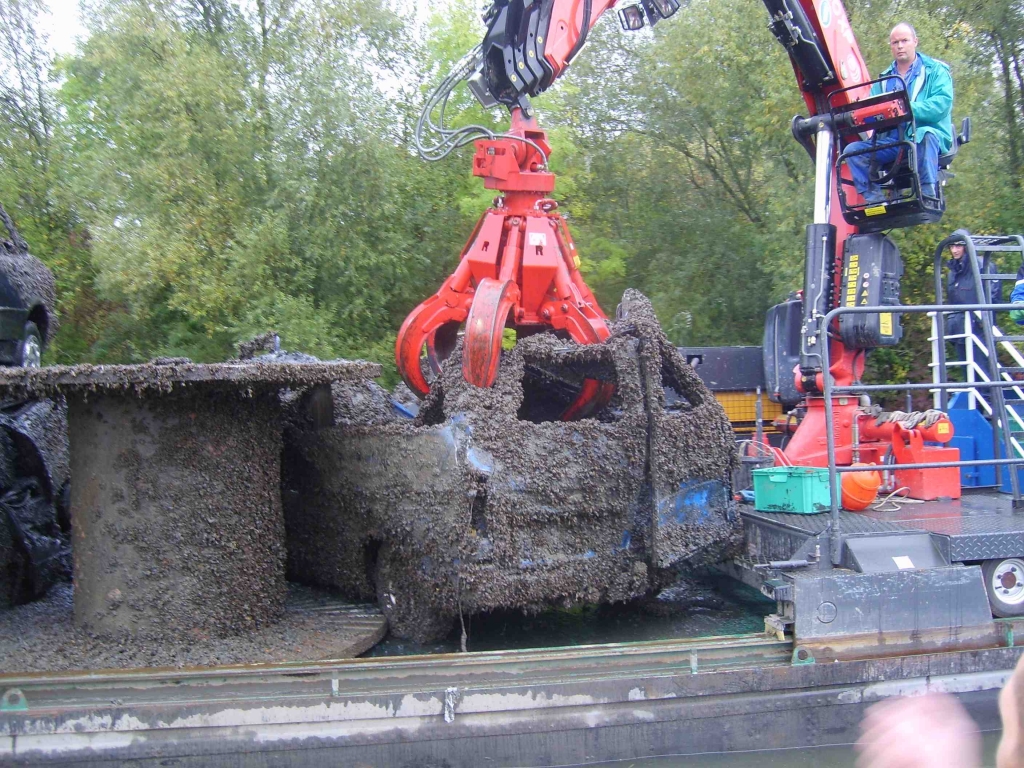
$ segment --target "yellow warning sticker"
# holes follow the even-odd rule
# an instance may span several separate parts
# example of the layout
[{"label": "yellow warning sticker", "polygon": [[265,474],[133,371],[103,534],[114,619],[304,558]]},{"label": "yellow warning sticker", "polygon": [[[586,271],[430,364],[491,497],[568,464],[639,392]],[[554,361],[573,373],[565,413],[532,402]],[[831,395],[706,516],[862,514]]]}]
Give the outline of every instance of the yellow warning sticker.
[{"label": "yellow warning sticker", "polygon": [[946,435],[950,433],[950,429],[951,425],[947,422],[943,421],[936,424],[936,433],[939,435]]},{"label": "yellow warning sticker", "polygon": [[883,203],[879,205],[870,207],[864,209],[865,216],[875,216],[884,214],[886,211],[886,204]]},{"label": "yellow warning sticker", "polygon": [[859,254],[851,254],[848,261],[847,282],[847,287],[845,299],[845,306],[851,307],[856,305],[856,298],[860,268],[859,267]]},{"label": "yellow warning sticker", "polygon": [[574,264],[577,269],[579,269],[581,264],[581,260],[579,256],[575,254],[574,254],[572,259]]},{"label": "yellow warning sticker", "polygon": [[893,330],[892,313],[882,313],[879,315],[880,321],[880,334],[886,336],[893,336]]}]

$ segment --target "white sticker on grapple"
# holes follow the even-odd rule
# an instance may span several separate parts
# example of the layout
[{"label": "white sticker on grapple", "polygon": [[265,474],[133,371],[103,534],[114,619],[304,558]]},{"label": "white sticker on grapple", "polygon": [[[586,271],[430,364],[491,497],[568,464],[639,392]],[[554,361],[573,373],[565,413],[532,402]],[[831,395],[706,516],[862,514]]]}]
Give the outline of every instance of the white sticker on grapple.
[{"label": "white sticker on grapple", "polygon": [[893,559],[898,569],[903,570],[916,568],[909,556],[894,556]]}]

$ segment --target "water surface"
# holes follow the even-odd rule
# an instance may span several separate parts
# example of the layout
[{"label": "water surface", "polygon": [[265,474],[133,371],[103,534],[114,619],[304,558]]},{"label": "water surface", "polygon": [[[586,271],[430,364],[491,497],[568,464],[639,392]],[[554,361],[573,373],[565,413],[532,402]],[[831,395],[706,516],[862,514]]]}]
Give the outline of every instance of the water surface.
[{"label": "water surface", "polygon": [[[532,615],[515,610],[498,611],[466,618],[467,651],[515,650],[611,643],[618,643],[754,633],[764,631],[764,617],[775,610],[776,603],[767,599],[755,590],[727,577],[715,577],[710,583],[715,593],[726,603],[722,609],[695,608],[667,616],[654,616],[639,604],[592,606],[570,609],[552,609]],[[443,642],[424,645],[388,637],[365,656],[390,656],[458,652],[461,630],[457,626]]]}]

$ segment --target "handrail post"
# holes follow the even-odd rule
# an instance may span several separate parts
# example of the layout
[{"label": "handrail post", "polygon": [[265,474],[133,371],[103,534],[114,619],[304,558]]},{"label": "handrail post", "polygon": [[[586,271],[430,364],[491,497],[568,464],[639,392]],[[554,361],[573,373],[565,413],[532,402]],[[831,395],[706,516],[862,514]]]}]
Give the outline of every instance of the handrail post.
[{"label": "handrail post", "polygon": [[841,564],[841,540],[839,506],[840,495],[837,486],[838,475],[836,463],[836,451],[832,395],[833,383],[830,371],[830,345],[828,341],[826,318],[821,319],[819,338],[826,339],[822,347],[823,389],[826,429],[826,441],[828,465],[830,498],[830,515],[829,540],[830,562],[834,567]]},{"label": "handrail post", "polygon": [[969,397],[968,402],[968,408],[974,410],[977,406],[976,399],[978,395],[974,386],[976,375],[974,368],[974,344],[973,313],[967,312],[964,315],[965,351],[965,359],[966,381],[970,386],[968,390]]},{"label": "handrail post", "polygon": [[[931,366],[932,382],[937,384],[941,382],[941,376],[938,363],[939,357],[938,349],[939,349],[938,325],[942,318],[942,315],[938,313],[928,313],[931,319],[932,333],[931,332],[932,360],[935,363]],[[941,389],[935,389],[932,393],[932,400],[933,408],[937,409],[941,407]]]},{"label": "handrail post", "polygon": [[[942,281],[942,256],[945,246],[945,240],[936,250],[934,258],[934,271],[936,303],[940,308],[940,312],[936,313],[936,344],[939,382],[948,382],[948,376],[945,351],[945,334],[944,330],[946,315],[941,309],[944,302],[944,293]],[[938,408],[943,411],[948,410],[948,391],[940,388],[938,394]]]}]

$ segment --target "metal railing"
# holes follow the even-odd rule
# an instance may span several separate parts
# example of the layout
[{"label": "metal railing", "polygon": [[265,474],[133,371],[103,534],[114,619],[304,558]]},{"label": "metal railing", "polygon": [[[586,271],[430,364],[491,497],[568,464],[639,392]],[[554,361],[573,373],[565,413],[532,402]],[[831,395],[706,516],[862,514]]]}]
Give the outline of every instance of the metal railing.
[{"label": "metal railing", "polygon": [[[840,565],[842,552],[839,475],[851,472],[878,471],[879,467],[872,465],[858,467],[837,465],[833,398],[837,396],[877,392],[901,391],[905,392],[938,390],[943,402],[949,390],[965,388],[963,382],[938,381],[918,383],[835,386],[828,372],[830,368],[830,345],[824,343],[822,352],[824,376],[823,394],[826,426],[826,437],[831,509],[829,532],[830,558],[832,565]],[[959,312],[992,312],[1019,309],[1019,305],[1007,304],[986,304],[952,305],[936,304],[920,306],[869,306],[836,308],[825,315],[820,322],[821,329],[831,328],[838,317],[845,314],[868,314],[891,313],[896,315]],[[993,433],[997,444],[994,456],[1000,456],[998,430],[1008,428],[1004,402],[1001,394],[1004,389],[1019,386],[1019,382],[991,375],[989,381],[976,381],[973,386],[989,392],[996,418]],[[1015,458],[898,464],[898,470],[984,466],[1001,467],[1007,465],[1024,465],[1024,456]],[[1010,474],[1015,508],[1024,504],[1021,497],[1017,470]],[[994,338],[989,325],[986,341],[990,362],[995,362]],[[943,359],[941,369],[946,370]]]},{"label": "metal railing", "polygon": [[[986,417],[992,419],[994,411],[990,403],[978,393],[974,383],[990,381],[989,375],[974,356],[979,352],[987,359],[988,355],[987,349],[974,331],[975,320],[983,324],[983,318],[979,312],[964,312],[964,333],[944,335],[946,341],[963,340],[965,360],[961,361],[946,361],[946,368],[963,368],[965,375],[964,386],[951,389],[951,393],[962,393],[968,395],[968,410],[982,410]],[[992,324],[992,332],[997,345],[997,350],[1012,359],[1016,367],[1024,371],[1024,357],[1010,339],[1004,335],[998,325]],[[932,370],[933,382],[940,382],[942,378],[937,360],[939,339],[937,325],[940,314],[928,313],[932,322],[932,333],[929,339],[932,346],[932,362],[928,365]],[[999,364],[1000,380],[1013,382],[1012,391],[1017,401],[1024,403],[1024,382],[1015,379]],[[1024,416],[1019,409],[1006,404],[1006,410],[1010,423],[1016,423],[1016,432],[1024,432]],[[1017,452],[1024,456],[1024,448],[1017,437],[1011,435],[1011,443]],[[935,389],[933,398],[934,408],[941,408],[940,391]]]},{"label": "metal railing", "polygon": [[[933,268],[936,306],[945,306],[942,275],[943,255],[947,247],[955,243],[962,243],[965,248],[965,257],[970,267],[975,297],[984,297],[979,306],[993,306],[988,285],[991,281],[1008,276],[989,274],[992,251],[1019,251],[1024,258],[1024,239],[1019,236],[972,236],[967,230],[959,229],[940,242],[934,251]],[[1012,444],[1012,434],[1005,410],[1003,388],[989,388],[993,408],[992,423],[992,444],[993,456],[1000,456],[1000,436],[1009,451]],[[981,322],[988,365],[990,383],[1001,380],[992,322],[994,311],[982,311],[978,316]],[[935,347],[940,382],[948,382],[945,354],[944,322],[936,325],[937,343]],[[1010,480],[1015,504],[1020,503],[1020,485],[1017,471],[1012,471]],[[938,388],[940,411],[948,410],[948,388],[940,388]],[[995,465],[996,483],[1002,484],[1002,466]],[[960,312],[968,312],[971,305],[955,305]],[[979,262],[978,252],[984,253],[983,261]]]}]

